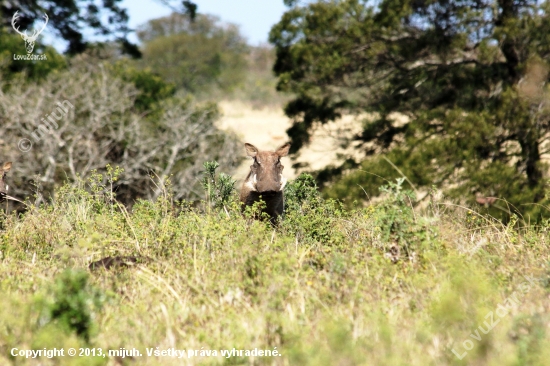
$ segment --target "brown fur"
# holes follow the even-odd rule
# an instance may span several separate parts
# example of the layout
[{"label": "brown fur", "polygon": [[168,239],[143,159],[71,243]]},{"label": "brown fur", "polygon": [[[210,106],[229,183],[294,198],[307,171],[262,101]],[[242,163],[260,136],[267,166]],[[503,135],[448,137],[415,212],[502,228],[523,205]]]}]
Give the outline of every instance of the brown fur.
[{"label": "brown fur", "polygon": [[254,159],[253,165],[250,166],[250,171],[241,189],[240,195],[240,199],[243,205],[243,211],[246,206],[251,206],[256,202],[263,200],[266,204],[266,208],[262,211],[268,214],[272,223],[275,223],[278,217],[282,215],[284,210],[284,203],[283,190],[287,180],[281,175],[284,168],[280,161],[280,158],[288,155],[290,143],[287,143],[278,148],[275,152],[269,151],[261,151],[251,144],[246,143],[245,147],[248,155]]},{"label": "brown fur", "polygon": [[497,199],[496,197],[487,197],[477,196],[476,198],[476,202],[481,205],[490,206],[494,204]]},{"label": "brown fur", "polygon": [[126,268],[127,267],[152,261],[148,257],[130,256],[116,256],[110,257],[110,256],[101,259],[97,261],[90,263],[89,268],[90,270],[103,269],[107,270],[112,269]]},{"label": "brown fur", "polygon": [[8,189],[8,187],[5,181],[6,175],[6,173],[10,171],[12,164],[11,162],[6,162],[0,169],[0,200],[4,199],[7,193]]}]

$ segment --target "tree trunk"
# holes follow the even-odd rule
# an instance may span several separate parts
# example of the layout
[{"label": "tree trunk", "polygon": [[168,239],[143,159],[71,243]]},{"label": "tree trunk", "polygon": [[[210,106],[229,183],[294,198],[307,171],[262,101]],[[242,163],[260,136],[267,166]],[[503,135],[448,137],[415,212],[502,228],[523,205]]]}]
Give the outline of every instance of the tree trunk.
[{"label": "tree trunk", "polygon": [[[507,36],[503,41],[500,47],[503,54],[506,59],[507,67],[511,83],[514,84],[519,81],[519,76],[518,67],[520,60],[513,37]],[[513,20],[517,18],[517,7],[514,6],[514,0],[498,0],[498,3],[501,9],[501,14],[496,23],[497,26],[504,27],[509,25],[509,20]]]},{"label": "tree trunk", "polygon": [[540,182],[543,176],[539,163],[541,158],[539,149],[539,145],[536,137],[534,132],[530,131],[526,131],[525,134],[520,136],[519,141],[522,151],[522,159],[525,166],[525,171],[527,175],[528,183],[529,187],[532,188],[536,187]]}]

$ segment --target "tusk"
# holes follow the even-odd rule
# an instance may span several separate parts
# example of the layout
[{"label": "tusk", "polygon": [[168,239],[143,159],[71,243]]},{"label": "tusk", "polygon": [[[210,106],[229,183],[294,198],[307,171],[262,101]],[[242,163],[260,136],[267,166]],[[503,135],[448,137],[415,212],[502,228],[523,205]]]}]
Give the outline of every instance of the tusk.
[{"label": "tusk", "polygon": [[287,179],[281,174],[280,173],[281,182],[281,186],[280,191],[284,191],[283,190],[287,182]]},{"label": "tusk", "polygon": [[246,182],[245,185],[246,186],[252,191],[257,191],[256,185],[257,183],[256,174],[254,174],[253,179]]}]

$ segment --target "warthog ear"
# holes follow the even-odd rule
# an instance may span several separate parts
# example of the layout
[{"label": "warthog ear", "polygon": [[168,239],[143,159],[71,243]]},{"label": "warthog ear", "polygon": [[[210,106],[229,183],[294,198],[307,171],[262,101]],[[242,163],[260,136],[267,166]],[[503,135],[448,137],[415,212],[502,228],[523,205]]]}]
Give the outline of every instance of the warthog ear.
[{"label": "warthog ear", "polygon": [[3,165],[2,169],[4,172],[8,172],[11,168],[12,164],[11,162],[7,162]]},{"label": "warthog ear", "polygon": [[257,154],[259,150],[253,145],[248,143],[245,143],[245,147],[247,152],[247,155],[251,157],[256,157]]},{"label": "warthog ear", "polygon": [[290,143],[286,143],[280,147],[276,150],[276,154],[280,157],[283,157],[288,155],[291,144]]}]

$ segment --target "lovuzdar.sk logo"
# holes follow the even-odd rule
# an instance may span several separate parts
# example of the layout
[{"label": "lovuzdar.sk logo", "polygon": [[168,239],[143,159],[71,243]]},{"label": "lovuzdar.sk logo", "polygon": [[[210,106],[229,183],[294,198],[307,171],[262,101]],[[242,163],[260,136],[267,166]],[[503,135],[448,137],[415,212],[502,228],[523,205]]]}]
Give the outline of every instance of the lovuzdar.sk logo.
[{"label": "lovuzdar.sk logo", "polygon": [[29,60],[27,61],[47,60],[47,55],[33,55],[32,52],[33,52],[36,40],[45,28],[48,22],[48,17],[46,13],[44,13],[44,19],[45,21],[41,29],[39,30],[34,29],[32,34],[28,35],[26,30],[22,33],[16,23],[20,16],[17,10],[12,18],[12,22],[11,23],[14,30],[21,36],[25,43],[25,47],[27,51],[27,55],[20,55],[14,54],[14,60]]}]

